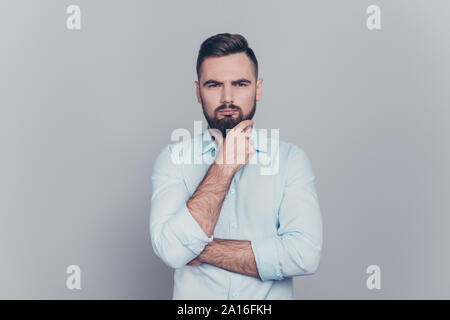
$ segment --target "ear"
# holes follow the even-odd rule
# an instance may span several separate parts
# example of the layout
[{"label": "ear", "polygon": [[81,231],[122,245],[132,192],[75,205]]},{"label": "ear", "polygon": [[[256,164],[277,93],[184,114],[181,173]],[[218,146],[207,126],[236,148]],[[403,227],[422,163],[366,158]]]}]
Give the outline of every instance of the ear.
[{"label": "ear", "polygon": [[256,100],[259,101],[262,97],[262,85],[263,79],[261,78],[259,78],[256,84]]},{"label": "ear", "polygon": [[201,100],[200,90],[200,86],[198,81],[194,81],[196,88],[196,94],[198,103],[200,104],[202,103]]}]

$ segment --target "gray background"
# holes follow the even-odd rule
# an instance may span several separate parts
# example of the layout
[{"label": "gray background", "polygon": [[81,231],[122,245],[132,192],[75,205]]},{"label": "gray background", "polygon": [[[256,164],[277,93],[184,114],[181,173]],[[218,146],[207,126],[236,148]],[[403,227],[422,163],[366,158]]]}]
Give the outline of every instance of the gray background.
[{"label": "gray background", "polygon": [[[449,199],[444,197],[449,188],[449,111],[450,1],[441,1],[197,1],[31,1],[0,1],[0,256],[0,298],[82,299],[171,299],[174,273],[157,258],[151,247],[148,228],[151,188],[151,167],[156,156],[167,143],[174,128],[193,129],[193,120],[204,120],[194,95],[195,61],[200,44],[205,38],[220,32],[243,33],[259,59],[264,91],[254,119],[259,128],[280,128],[280,138],[303,147],[312,162],[324,223],[324,244],[321,262],[316,275],[295,278],[295,298],[389,299],[450,298],[450,271]],[[72,3],[81,6],[82,30],[72,32],[66,28],[66,7]],[[66,268],[73,263],[82,267],[82,290],[66,290]],[[366,8],[373,3],[381,7],[382,30],[370,32],[366,27]],[[381,266],[381,290],[366,289],[366,267],[372,264]]]}]

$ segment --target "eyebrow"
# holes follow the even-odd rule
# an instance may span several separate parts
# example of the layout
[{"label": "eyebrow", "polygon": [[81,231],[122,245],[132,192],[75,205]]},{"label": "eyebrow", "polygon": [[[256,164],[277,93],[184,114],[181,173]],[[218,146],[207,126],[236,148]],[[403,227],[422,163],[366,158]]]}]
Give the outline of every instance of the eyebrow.
[{"label": "eyebrow", "polygon": [[[212,79],[205,81],[202,86],[204,87],[210,84],[223,84],[222,82],[215,80]],[[243,83],[243,82],[246,83],[251,84],[251,81],[247,79],[243,78],[233,81],[232,82],[233,86],[234,84]]]}]

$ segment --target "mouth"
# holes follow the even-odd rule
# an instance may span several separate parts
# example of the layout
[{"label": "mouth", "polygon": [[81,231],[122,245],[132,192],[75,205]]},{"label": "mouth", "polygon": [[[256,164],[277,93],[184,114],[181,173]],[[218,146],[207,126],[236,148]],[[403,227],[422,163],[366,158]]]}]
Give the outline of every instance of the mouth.
[{"label": "mouth", "polygon": [[234,115],[232,114],[239,112],[236,109],[226,108],[219,111],[219,113],[223,115]]}]

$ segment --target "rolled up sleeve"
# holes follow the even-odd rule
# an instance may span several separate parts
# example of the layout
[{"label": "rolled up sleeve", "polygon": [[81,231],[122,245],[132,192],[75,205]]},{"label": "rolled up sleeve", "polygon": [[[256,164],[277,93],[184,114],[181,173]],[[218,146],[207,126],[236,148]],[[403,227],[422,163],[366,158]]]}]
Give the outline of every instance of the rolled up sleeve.
[{"label": "rolled up sleeve", "polygon": [[279,224],[277,235],[252,239],[251,244],[260,277],[262,281],[273,280],[280,280],[289,277],[311,274],[317,270],[319,264],[322,248],[322,216],[314,183],[315,177],[311,164],[305,152],[299,147],[292,145],[289,152],[283,195],[278,214]]},{"label": "rolled up sleeve", "polygon": [[173,145],[170,144],[164,148],[155,161],[152,172],[152,194],[150,216],[150,230],[152,246],[155,252],[166,264],[175,269],[182,267],[201,253],[206,245],[212,241],[213,237],[208,237],[204,232],[188,210],[186,203],[190,197],[189,193],[184,182],[181,168],[182,164],[177,164],[173,161],[172,148]]}]

